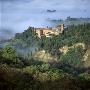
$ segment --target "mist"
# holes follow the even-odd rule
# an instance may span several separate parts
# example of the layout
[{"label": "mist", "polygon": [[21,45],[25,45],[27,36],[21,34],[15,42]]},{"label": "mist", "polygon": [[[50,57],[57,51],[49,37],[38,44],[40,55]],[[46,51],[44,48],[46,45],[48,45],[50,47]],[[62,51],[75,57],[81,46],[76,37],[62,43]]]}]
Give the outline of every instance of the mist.
[{"label": "mist", "polygon": [[[0,13],[0,18],[1,16],[0,25],[0,38],[2,37],[3,39],[6,35],[7,38],[9,35],[9,38],[13,36],[13,34],[17,33],[18,32],[22,32],[30,26],[37,27],[42,27],[53,26],[55,25],[47,20],[48,18],[55,19],[64,19],[68,16],[75,17],[89,17],[90,15],[90,0],[77,0],[79,1],[75,0],[0,0],[0,8],[1,6]],[[57,11],[53,13],[48,13],[47,11],[49,8],[50,10],[54,9]],[[6,30],[10,31],[9,33],[3,32]]]}]

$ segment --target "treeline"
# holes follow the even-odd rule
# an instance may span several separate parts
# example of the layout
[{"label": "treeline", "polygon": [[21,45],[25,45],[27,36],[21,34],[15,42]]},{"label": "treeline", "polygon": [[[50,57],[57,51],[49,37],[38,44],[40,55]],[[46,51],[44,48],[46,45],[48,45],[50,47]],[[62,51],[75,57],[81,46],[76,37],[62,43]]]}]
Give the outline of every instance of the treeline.
[{"label": "treeline", "polygon": [[34,28],[32,27],[30,27],[22,33],[16,33],[15,38],[14,36],[14,40],[13,38],[11,42],[10,41],[11,45],[21,48],[24,48],[32,46],[37,44],[38,37],[37,36],[35,32],[34,33]]}]

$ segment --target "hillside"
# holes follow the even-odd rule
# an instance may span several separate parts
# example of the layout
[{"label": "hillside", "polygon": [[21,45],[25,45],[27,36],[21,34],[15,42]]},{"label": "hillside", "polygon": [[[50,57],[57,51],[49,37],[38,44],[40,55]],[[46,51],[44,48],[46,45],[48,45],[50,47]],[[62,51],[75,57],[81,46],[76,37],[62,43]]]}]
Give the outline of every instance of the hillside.
[{"label": "hillside", "polygon": [[36,61],[37,59],[44,62],[57,62],[57,57],[51,55],[50,53],[46,52],[44,51],[46,50],[42,50],[37,52],[33,55],[33,57]]},{"label": "hillside", "polygon": [[[79,56],[76,58],[75,59],[77,60],[76,63],[80,62],[84,64],[85,63],[87,63],[82,61],[84,61],[84,56],[86,55],[85,53],[90,49],[89,45],[90,47],[90,23],[85,23],[87,24],[77,25],[79,26],[72,25],[66,28],[65,29],[63,33],[57,36],[53,36],[52,38],[48,38],[44,37],[40,39],[41,38],[38,38],[36,34],[33,32],[34,28],[30,27],[22,33],[18,33],[16,34],[14,39],[12,39],[12,40],[9,44],[13,46],[17,49],[18,54],[25,58],[30,59],[28,58],[33,58],[35,57],[36,59],[40,59],[40,61],[48,61],[49,63],[49,59],[51,61],[65,61],[61,59],[64,59],[68,53],[71,54],[68,56],[71,56],[71,61],[68,63],[72,62],[73,63],[73,59],[72,54],[69,53],[70,52],[72,51],[75,56]],[[40,55],[40,51],[41,51],[44,50],[45,52],[44,54],[42,51]],[[68,59],[66,59],[64,60],[68,61]],[[88,54],[87,59],[89,56]],[[89,60],[86,61],[88,62]],[[77,66],[77,65],[73,65],[76,66]],[[88,67],[90,66],[89,64]],[[63,54],[64,53],[66,54]],[[48,60],[45,60],[46,59]],[[75,64],[75,61],[74,63]]]},{"label": "hillside", "polygon": [[33,32],[33,28],[31,27],[30,27],[22,33],[20,33],[16,34],[14,38],[8,42],[6,46],[0,49],[0,90],[4,90],[6,86],[7,89],[5,90],[51,90],[49,89],[56,90],[89,90],[90,88],[90,23],[86,23],[88,24],[77,25],[79,26],[72,25],[66,28],[63,33],[58,35],[59,36],[54,36],[51,38],[41,37],[43,38],[38,38],[36,34]]}]

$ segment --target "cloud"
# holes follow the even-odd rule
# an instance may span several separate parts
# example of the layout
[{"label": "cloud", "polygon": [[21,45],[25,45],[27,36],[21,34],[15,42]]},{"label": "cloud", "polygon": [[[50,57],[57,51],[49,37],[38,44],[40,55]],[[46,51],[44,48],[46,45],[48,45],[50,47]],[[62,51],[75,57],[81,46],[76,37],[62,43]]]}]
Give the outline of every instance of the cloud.
[{"label": "cloud", "polygon": [[14,32],[11,30],[6,29],[8,30],[4,29],[1,29],[3,30],[0,30],[0,40],[5,39],[9,39],[14,36]]},{"label": "cloud", "polygon": [[[42,26],[46,27],[48,25],[52,25],[52,23],[49,23],[47,20],[47,18],[58,19],[62,18],[66,18],[67,16],[78,17],[86,17],[90,16],[90,9],[89,11],[90,5],[90,0],[77,0],[79,1],[75,0],[0,0],[2,9],[1,9],[0,13],[1,17],[1,24],[0,29],[1,31],[4,27],[4,29],[9,29],[10,27],[10,30],[17,32],[21,32],[26,29],[29,25],[31,26],[40,27],[44,27]],[[47,9],[56,9],[57,11],[57,12],[50,14],[52,13],[46,13]]]}]

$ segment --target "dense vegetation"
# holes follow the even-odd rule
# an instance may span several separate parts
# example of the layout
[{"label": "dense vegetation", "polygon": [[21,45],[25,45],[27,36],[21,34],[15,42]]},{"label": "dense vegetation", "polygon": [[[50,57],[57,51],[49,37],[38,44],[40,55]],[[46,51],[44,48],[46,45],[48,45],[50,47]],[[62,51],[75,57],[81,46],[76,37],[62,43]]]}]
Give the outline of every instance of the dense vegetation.
[{"label": "dense vegetation", "polygon": [[75,26],[73,25],[68,27],[64,30],[63,34],[59,35],[60,36],[55,36],[51,38],[41,38],[43,39],[39,41],[42,41],[40,42],[40,46],[46,50],[52,52],[56,50],[57,52],[59,48],[65,46],[65,45],[70,46],[74,45],[74,44],[79,42],[80,43],[85,43],[88,47],[90,44],[90,24],[83,24],[85,25],[81,25]]},{"label": "dense vegetation", "polygon": [[[74,26],[74,25],[67,27],[64,32],[58,36],[54,36],[51,38],[42,37],[40,40],[34,32],[33,33],[33,28],[29,27],[27,30],[20,34],[16,34],[15,38],[6,46],[5,47],[0,49],[0,90],[51,90],[49,89],[56,90],[89,90],[90,88],[90,67],[85,68],[84,65],[85,61],[83,61],[84,56],[88,49],[89,51],[90,47],[90,24],[85,24],[83,25]],[[55,62],[44,62],[42,61],[34,60],[33,55],[29,54],[25,58],[21,56],[17,53],[17,48],[24,48],[22,49],[28,48],[33,46],[38,47],[38,50],[35,51],[44,50],[54,56],[58,57],[58,60]],[[70,47],[67,52],[65,54],[58,49],[63,48],[61,47],[66,46]],[[73,46],[76,45],[78,43],[83,43],[85,44],[85,48],[81,47],[82,46],[77,47]],[[26,53],[24,52],[23,51],[24,54],[23,55]]]},{"label": "dense vegetation", "polygon": [[25,48],[26,47],[35,45],[37,42],[37,35],[36,37],[34,30],[33,32],[34,28],[32,27],[30,27],[22,33],[16,33],[15,38],[12,40],[11,44],[14,46],[18,46],[20,48]]}]

